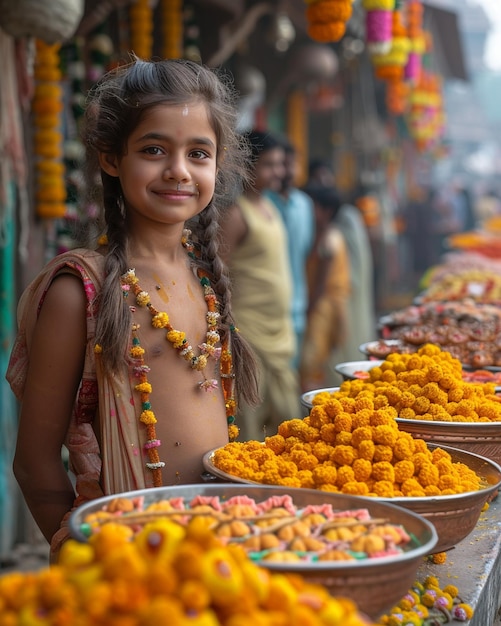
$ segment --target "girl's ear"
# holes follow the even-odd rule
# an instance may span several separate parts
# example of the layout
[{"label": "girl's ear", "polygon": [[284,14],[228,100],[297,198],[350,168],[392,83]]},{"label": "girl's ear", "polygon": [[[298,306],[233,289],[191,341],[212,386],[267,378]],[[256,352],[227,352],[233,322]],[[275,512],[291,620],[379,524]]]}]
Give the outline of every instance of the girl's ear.
[{"label": "girl's ear", "polygon": [[118,169],[118,160],[116,156],[112,154],[100,152],[98,156],[99,160],[100,167],[109,175],[113,177],[118,177],[119,174]]}]

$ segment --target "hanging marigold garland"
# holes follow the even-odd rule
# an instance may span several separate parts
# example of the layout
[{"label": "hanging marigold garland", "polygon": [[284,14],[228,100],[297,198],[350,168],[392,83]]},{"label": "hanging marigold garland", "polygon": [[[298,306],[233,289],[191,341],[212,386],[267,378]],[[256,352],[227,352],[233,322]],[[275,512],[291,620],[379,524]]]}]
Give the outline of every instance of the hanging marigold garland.
[{"label": "hanging marigold garland", "polygon": [[153,48],[153,10],[151,6],[150,0],[137,0],[131,6],[129,10],[130,34],[130,38],[131,50],[140,58],[146,60],[151,59]]},{"label": "hanging marigold garland", "polygon": [[405,70],[405,78],[415,83],[419,82],[422,65],[422,57],[426,49],[426,40],[422,26],[423,12],[423,7],[420,0],[410,0],[406,6],[406,16],[408,35],[410,39],[411,46]]},{"label": "hanging marigold garland", "polygon": [[352,0],[305,0],[306,6],[307,32],[312,40],[322,43],[327,43],[339,41],[344,35],[346,31],[346,25],[352,14]]},{"label": "hanging marigold garland", "polygon": [[34,148],[36,179],[36,190],[35,195],[37,216],[44,218],[60,218],[64,216],[66,211],[66,203],[65,169],[63,161],[63,135],[61,131],[61,113],[63,109],[63,90],[60,82],[61,78],[59,51],[60,44],[50,45],[40,40],[36,40],[36,55],[34,67],[35,89],[32,104],[32,110],[34,118]]},{"label": "hanging marigold garland", "polygon": [[366,41],[368,50],[370,54],[385,54],[390,50],[392,37],[392,13],[395,7],[395,0],[362,0],[362,5],[366,12]]},{"label": "hanging marigold garland", "polygon": [[179,58],[182,56],[183,40],[183,21],[182,0],[162,0],[161,5],[161,21],[162,43],[162,58]]}]

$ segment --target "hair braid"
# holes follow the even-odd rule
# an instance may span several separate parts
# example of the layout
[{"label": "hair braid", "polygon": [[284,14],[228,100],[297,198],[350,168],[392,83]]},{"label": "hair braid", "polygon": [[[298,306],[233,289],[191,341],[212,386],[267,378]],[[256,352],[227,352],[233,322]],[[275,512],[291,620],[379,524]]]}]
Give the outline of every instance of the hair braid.
[{"label": "hair braid", "polygon": [[235,378],[235,387],[237,399],[242,400],[251,405],[257,404],[259,400],[258,385],[256,373],[257,369],[254,354],[250,346],[239,333],[234,332],[235,326],[231,310],[231,295],[230,280],[227,268],[218,254],[219,242],[218,236],[219,224],[219,212],[212,201],[199,216],[198,240],[202,253],[202,259],[212,277],[213,288],[216,293],[220,304],[221,324],[221,335],[223,341],[229,331],[233,333],[231,342],[233,355],[233,363]]}]

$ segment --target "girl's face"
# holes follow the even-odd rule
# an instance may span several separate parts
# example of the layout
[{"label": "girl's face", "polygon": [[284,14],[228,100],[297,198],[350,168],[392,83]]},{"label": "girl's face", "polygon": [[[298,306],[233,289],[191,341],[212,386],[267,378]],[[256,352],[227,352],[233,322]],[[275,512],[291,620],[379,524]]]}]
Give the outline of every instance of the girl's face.
[{"label": "girl's face", "polygon": [[188,103],[184,105],[158,105],[145,112],[140,123],[128,138],[125,155],[119,157],[100,155],[101,166],[107,173],[120,179],[128,219],[133,221],[139,218],[168,225],[183,223],[204,209],[209,203],[214,193],[216,173],[217,139],[209,121],[205,105],[201,103]]}]

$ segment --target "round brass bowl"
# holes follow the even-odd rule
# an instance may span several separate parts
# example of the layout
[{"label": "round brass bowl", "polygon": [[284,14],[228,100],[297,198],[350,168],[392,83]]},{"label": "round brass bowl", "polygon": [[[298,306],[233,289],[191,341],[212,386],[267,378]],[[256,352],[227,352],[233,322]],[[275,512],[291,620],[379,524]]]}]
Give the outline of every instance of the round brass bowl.
[{"label": "round brass bowl", "polygon": [[342,376],[344,380],[356,380],[361,378],[357,375],[358,372],[364,372],[366,373],[373,368],[381,365],[385,361],[381,360],[364,360],[360,361],[353,361],[340,363],[336,365],[334,369]]},{"label": "round brass bowl", "polygon": [[400,525],[413,537],[413,545],[408,551],[397,555],[357,561],[322,561],[313,563],[299,562],[275,563],[260,560],[258,564],[274,572],[300,574],[308,580],[326,586],[332,595],[351,598],[360,610],[374,620],[380,615],[391,609],[405,594],[412,585],[423,557],[433,551],[437,540],[437,534],[432,523],[415,513],[387,502],[342,494],[336,494],[307,489],[295,489],[266,485],[240,485],[219,483],[154,488],[103,497],[84,504],[73,512],[69,521],[69,529],[72,537],[82,542],[89,540],[80,530],[88,514],[101,510],[105,504],[116,497],[133,498],[140,496],[144,498],[145,505],[161,500],[180,497],[189,501],[197,495],[211,496],[226,499],[242,494],[260,502],[274,495],[290,495],[296,507],[302,508],[308,505],[330,504],[334,509],[341,510],[367,508],[372,518],[386,518],[389,523]]},{"label": "round brass bowl", "polygon": [[[428,448],[440,447],[450,453],[453,462],[463,463],[478,474],[482,480],[482,488],[477,491],[451,495],[419,497],[402,497],[386,498],[378,497],[362,498],[366,500],[390,503],[422,516],[434,525],[438,535],[438,541],[434,548],[433,553],[449,550],[466,537],[473,531],[485,503],[491,501],[496,494],[501,484],[501,467],[490,459],[462,450],[445,446],[439,446],[429,443]],[[213,462],[214,450],[204,455],[204,466],[207,471],[223,480],[241,483],[258,484],[224,472],[216,467]],[[361,496],[351,496],[355,498],[361,498]]]},{"label": "round brass bowl", "polygon": [[443,446],[450,446],[485,457],[501,466],[501,422],[444,422],[412,419],[396,418],[400,430],[410,433],[413,437]]}]

